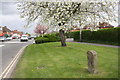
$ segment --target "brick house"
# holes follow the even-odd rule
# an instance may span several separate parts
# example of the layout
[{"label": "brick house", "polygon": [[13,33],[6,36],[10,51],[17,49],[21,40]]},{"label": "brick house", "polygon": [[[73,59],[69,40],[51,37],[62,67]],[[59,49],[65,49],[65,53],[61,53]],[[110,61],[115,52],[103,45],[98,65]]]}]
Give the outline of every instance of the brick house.
[{"label": "brick house", "polygon": [[12,35],[13,34],[11,30],[5,26],[4,28],[3,26],[3,34]]},{"label": "brick house", "polygon": [[109,28],[114,28],[114,26],[106,22],[100,23],[100,21],[98,26],[96,26],[100,29]]},{"label": "brick house", "polygon": [[4,36],[6,34],[9,36],[13,34],[11,30],[5,26],[3,27],[4,26],[0,26],[0,36]]},{"label": "brick house", "polygon": [[16,30],[11,31],[14,33],[12,34],[17,34],[21,36],[23,33],[23,32]]}]

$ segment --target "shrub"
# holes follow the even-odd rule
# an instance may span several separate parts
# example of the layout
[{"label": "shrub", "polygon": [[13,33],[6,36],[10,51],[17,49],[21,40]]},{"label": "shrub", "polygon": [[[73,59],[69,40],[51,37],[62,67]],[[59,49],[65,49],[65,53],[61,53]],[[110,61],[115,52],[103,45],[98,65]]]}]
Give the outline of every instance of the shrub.
[{"label": "shrub", "polygon": [[[97,31],[93,31],[87,30],[82,31],[82,36],[81,34],[82,38],[82,41],[94,41],[99,42],[97,41],[106,42],[118,43],[118,42],[120,39],[118,36],[118,35],[120,32],[120,28],[116,27],[118,28],[101,29]],[[79,41],[79,37],[80,37],[79,31],[77,31],[73,33],[73,37],[75,41]]]},{"label": "shrub", "polygon": [[73,38],[74,34],[74,32],[68,32],[64,34],[67,36],[65,37],[69,38]]},{"label": "shrub", "polygon": [[50,42],[55,42],[60,40],[60,37],[56,34],[47,34],[45,35],[43,36],[47,38],[48,38]]},{"label": "shrub", "polygon": [[50,42],[55,42],[60,41],[60,38],[58,34],[47,34],[43,36],[47,38],[48,38]]},{"label": "shrub", "polygon": [[44,37],[37,37],[35,40],[36,45],[37,44],[49,42],[49,39]]},{"label": "shrub", "polygon": [[55,33],[57,34],[53,33],[55,34],[45,34],[43,37],[39,36],[41,37],[37,37],[36,36],[35,41],[37,44],[42,43],[51,42],[55,42],[60,41],[60,39],[59,34]]}]

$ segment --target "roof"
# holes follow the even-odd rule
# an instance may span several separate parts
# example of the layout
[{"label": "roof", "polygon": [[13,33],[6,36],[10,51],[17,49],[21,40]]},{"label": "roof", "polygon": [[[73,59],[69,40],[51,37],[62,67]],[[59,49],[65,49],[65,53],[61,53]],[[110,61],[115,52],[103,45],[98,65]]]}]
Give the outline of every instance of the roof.
[{"label": "roof", "polygon": [[21,34],[24,33],[17,30],[14,30],[13,33]]},{"label": "roof", "polygon": [[81,30],[72,30],[69,32],[79,31]]},{"label": "roof", "polygon": [[13,32],[5,26],[4,28],[3,26],[3,32]]},{"label": "roof", "polygon": [[103,28],[113,28],[114,26],[106,22],[102,22],[101,24],[99,21],[99,26],[96,27]]}]

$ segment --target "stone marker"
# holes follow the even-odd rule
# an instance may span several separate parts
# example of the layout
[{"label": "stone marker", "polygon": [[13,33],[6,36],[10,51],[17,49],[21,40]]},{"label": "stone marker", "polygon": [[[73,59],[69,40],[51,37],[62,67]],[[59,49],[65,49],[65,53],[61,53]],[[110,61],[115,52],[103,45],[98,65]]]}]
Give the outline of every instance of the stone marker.
[{"label": "stone marker", "polygon": [[93,50],[91,50],[87,52],[88,64],[88,70],[90,73],[94,73],[93,74],[98,72],[97,69],[97,53]]}]

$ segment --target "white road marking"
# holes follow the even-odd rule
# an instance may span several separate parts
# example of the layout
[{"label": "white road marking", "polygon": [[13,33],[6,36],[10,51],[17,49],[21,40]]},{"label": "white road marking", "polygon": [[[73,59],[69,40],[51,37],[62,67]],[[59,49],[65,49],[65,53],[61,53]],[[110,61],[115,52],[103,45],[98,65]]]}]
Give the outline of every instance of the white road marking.
[{"label": "white road marking", "polygon": [[30,40],[25,42],[15,41],[11,41],[1,42],[4,43],[27,43],[33,40]]},{"label": "white road marking", "polygon": [[5,78],[6,78],[8,74],[15,64],[20,56],[27,45],[23,47],[17,54],[14,58],[10,63],[0,75],[0,79]]},{"label": "white road marking", "polygon": [[28,43],[26,42],[3,42],[6,43]]},{"label": "white road marking", "polygon": [[0,47],[6,46],[4,45],[0,45]]}]

